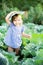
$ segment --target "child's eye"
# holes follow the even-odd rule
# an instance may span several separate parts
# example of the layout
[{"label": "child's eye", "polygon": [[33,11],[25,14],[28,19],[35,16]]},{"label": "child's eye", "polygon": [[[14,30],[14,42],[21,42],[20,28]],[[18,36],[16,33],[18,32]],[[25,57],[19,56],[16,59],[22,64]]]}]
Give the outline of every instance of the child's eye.
[{"label": "child's eye", "polygon": [[20,21],[22,20],[17,20]]},{"label": "child's eye", "polygon": [[20,18],[18,21],[22,21]]}]

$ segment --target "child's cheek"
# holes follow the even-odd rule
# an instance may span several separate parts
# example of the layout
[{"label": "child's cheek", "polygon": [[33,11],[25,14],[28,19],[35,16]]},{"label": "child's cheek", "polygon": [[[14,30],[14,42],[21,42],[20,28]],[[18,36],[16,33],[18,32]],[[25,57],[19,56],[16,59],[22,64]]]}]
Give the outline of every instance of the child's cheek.
[{"label": "child's cheek", "polygon": [[17,22],[15,21],[12,22],[16,25],[17,25]]}]

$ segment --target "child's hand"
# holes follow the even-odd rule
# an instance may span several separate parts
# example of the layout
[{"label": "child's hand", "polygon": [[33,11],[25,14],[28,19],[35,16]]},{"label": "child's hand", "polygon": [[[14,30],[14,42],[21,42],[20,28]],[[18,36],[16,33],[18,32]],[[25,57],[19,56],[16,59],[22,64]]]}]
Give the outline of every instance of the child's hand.
[{"label": "child's hand", "polygon": [[32,35],[28,35],[28,38],[32,38]]},{"label": "child's hand", "polygon": [[23,36],[27,38],[31,38],[33,36],[28,34],[22,33],[22,37]]}]

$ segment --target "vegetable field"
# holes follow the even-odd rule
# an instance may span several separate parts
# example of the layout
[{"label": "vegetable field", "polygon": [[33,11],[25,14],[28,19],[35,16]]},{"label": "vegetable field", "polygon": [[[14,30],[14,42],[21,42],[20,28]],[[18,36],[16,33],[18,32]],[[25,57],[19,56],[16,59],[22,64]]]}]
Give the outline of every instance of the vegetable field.
[{"label": "vegetable field", "polygon": [[5,44],[4,41],[3,41],[7,31],[8,27],[9,26],[5,23],[3,23],[0,27],[0,65],[43,65],[43,25],[38,25],[31,23],[25,23],[24,25],[25,31],[24,32],[31,35],[31,38],[27,39],[27,38],[22,37],[22,43],[19,56],[17,56],[16,57],[15,52],[11,52],[13,53],[7,51],[7,47],[8,48]]}]

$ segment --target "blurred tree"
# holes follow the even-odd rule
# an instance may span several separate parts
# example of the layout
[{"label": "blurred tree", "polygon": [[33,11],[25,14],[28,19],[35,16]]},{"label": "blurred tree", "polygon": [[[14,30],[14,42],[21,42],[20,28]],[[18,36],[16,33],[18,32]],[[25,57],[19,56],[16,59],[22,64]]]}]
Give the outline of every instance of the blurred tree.
[{"label": "blurred tree", "polygon": [[[28,11],[29,10],[29,16],[28,19],[24,21],[34,22],[37,23],[38,22],[39,25],[39,22],[42,22],[43,23],[43,0],[0,0],[0,15],[2,16],[0,17],[0,21],[2,21],[2,19],[4,19],[8,12],[13,11],[13,10],[17,10],[18,11],[18,10],[24,10],[24,11]],[[38,5],[38,4],[41,4],[41,5]],[[38,21],[40,21],[38,22]]]}]

